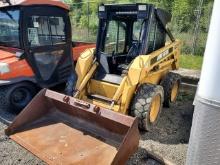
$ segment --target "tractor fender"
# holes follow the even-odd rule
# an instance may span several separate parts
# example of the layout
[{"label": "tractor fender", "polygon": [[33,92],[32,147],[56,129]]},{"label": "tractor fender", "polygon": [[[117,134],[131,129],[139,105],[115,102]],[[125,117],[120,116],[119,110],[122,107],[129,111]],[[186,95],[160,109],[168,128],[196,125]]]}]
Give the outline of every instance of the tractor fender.
[{"label": "tractor fender", "polygon": [[28,81],[26,82],[31,82],[35,84],[38,82],[36,81],[35,77],[18,77],[20,78],[16,78],[5,80],[0,80],[0,87],[3,86],[9,85],[21,82]]}]

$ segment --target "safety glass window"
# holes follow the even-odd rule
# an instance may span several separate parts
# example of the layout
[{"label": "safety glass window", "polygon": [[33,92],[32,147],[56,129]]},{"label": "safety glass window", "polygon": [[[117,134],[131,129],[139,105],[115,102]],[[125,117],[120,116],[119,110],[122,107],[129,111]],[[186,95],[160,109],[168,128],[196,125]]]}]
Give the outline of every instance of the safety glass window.
[{"label": "safety glass window", "polygon": [[164,29],[163,29],[161,24],[159,23],[157,23],[156,33],[155,42],[155,49],[159,49],[163,47],[164,45],[165,47],[166,37],[166,33]]},{"label": "safety glass window", "polygon": [[40,46],[54,45],[59,44],[63,44],[66,42],[65,25],[63,18],[64,17],[57,17],[39,16],[30,16],[28,20],[28,40],[29,44],[31,47]]},{"label": "safety glass window", "polygon": [[105,53],[110,54],[114,53],[117,54],[123,53],[125,48],[125,40],[126,28],[126,24],[121,22],[115,21],[110,21],[108,26],[107,35],[106,33],[105,50],[104,48]]},{"label": "safety glass window", "polygon": [[139,21],[135,21],[133,25],[133,40],[139,40],[140,37],[143,24],[143,20],[137,20]]},{"label": "safety glass window", "polygon": [[0,11],[0,44],[4,46],[12,47],[16,47],[18,48],[20,47],[19,36],[19,22],[20,12],[19,10],[15,10],[9,9],[11,10],[7,9],[9,10],[4,10]]},{"label": "safety glass window", "polygon": [[155,46],[156,42],[155,44],[156,35],[157,27],[156,20],[153,20],[151,25],[149,33],[148,46],[148,53],[150,53],[154,51],[155,50]]}]

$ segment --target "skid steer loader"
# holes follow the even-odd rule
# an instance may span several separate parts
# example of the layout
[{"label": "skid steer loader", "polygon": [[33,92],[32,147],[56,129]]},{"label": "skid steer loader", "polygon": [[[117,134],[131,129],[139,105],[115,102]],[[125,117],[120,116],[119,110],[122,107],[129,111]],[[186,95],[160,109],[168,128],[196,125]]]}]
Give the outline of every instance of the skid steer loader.
[{"label": "skid steer loader", "polygon": [[[79,58],[76,65],[76,74],[78,78],[75,88],[74,97],[96,105],[102,107],[124,114],[129,114],[139,118],[139,128],[146,130],[150,130],[156,123],[162,107],[162,104],[167,107],[176,101],[177,96],[180,84],[180,75],[170,72],[179,68],[180,41],[175,40],[170,31],[167,27],[167,23],[171,20],[171,15],[164,10],[155,8],[153,5],[145,4],[131,4],[127,5],[103,5],[99,6],[99,28],[96,46],[96,50],[92,49],[86,50]],[[166,42],[166,36],[170,37],[170,42]]]},{"label": "skid steer loader", "polygon": [[[77,61],[74,77],[78,80],[73,87],[74,88],[73,97],[64,95],[50,90],[42,90],[16,118],[12,124],[5,131],[8,136],[48,163],[53,164],[124,164],[131,154],[134,153],[138,146],[139,136],[138,127],[145,130],[149,130],[156,123],[161,110],[162,104],[168,106],[175,101],[180,83],[179,76],[169,71],[178,69],[180,46],[180,42],[175,40],[170,32],[166,27],[171,18],[170,14],[149,4],[125,4],[121,5],[103,5],[99,6],[99,28],[97,38],[96,49],[88,49],[81,54]],[[166,33],[170,38],[172,42],[166,43]],[[134,118],[128,115],[126,114],[132,114]]]}]

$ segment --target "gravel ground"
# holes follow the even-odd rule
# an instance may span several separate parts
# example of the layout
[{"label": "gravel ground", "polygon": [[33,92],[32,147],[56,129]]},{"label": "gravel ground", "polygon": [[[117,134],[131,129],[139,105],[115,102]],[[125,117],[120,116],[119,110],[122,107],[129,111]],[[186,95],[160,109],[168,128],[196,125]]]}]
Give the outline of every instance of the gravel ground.
[{"label": "gravel ground", "polygon": [[169,109],[165,108],[163,110],[157,126],[150,132],[141,132],[141,138],[138,152],[130,159],[128,163],[129,165],[134,164],[145,164],[146,160],[148,156],[147,152],[154,153],[158,157],[160,157],[174,164],[183,165],[185,164],[187,148],[190,134],[190,130],[192,121],[193,110],[192,101],[192,96],[187,94],[182,93],[182,94],[179,98],[177,103],[170,108]]},{"label": "gravel ground", "polygon": [[[170,161],[176,164],[180,165],[185,163],[186,154],[190,131],[193,111],[192,100],[193,97],[192,94],[187,93],[182,93],[178,99],[177,103],[168,109],[164,108],[160,118],[157,126],[150,132],[141,132],[141,138],[139,148],[137,152],[130,158],[127,164],[129,165],[134,164],[141,164],[160,165],[161,163],[155,161],[150,158],[148,154],[148,150],[158,156]],[[4,110],[0,110],[0,164],[7,165],[27,165],[42,165],[45,163],[40,160],[24,149],[15,143],[11,140],[4,136],[4,132],[3,132],[6,127],[5,121],[12,121],[15,115]]]}]

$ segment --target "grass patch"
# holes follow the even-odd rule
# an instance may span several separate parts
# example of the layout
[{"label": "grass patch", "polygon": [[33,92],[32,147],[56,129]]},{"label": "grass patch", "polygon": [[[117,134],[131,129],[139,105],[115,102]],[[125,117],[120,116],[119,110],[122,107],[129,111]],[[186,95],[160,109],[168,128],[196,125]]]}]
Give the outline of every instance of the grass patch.
[{"label": "grass patch", "polygon": [[190,69],[201,70],[203,59],[203,57],[201,56],[185,55],[181,55],[180,58],[180,67],[183,68]]}]

